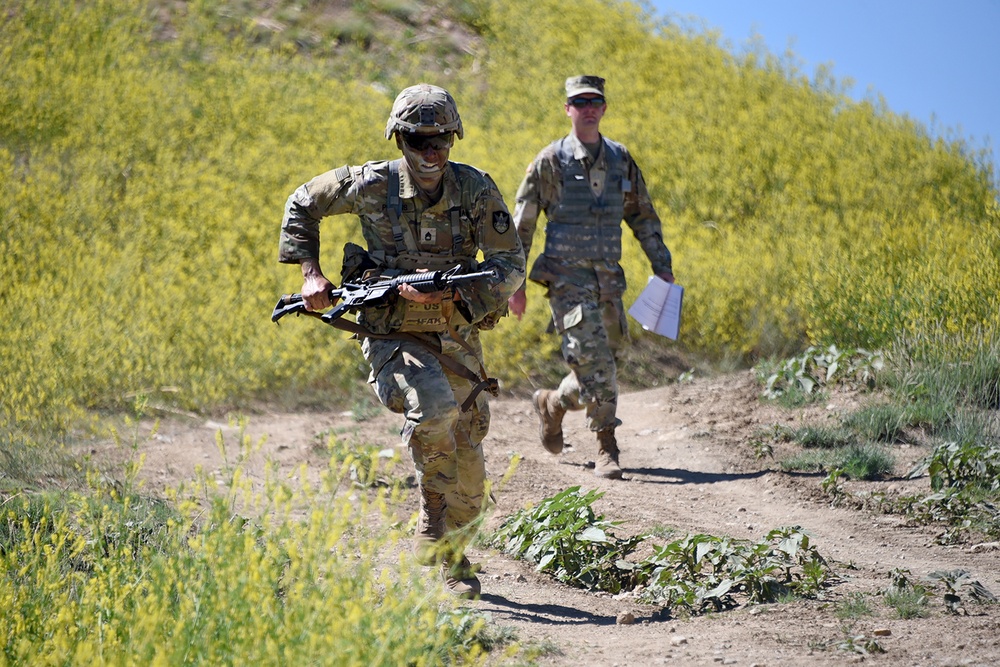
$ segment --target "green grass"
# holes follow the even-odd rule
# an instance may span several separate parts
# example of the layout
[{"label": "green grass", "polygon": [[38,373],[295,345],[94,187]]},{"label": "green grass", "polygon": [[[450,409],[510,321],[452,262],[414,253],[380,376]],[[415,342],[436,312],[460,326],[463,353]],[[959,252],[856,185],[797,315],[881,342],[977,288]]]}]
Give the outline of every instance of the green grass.
[{"label": "green grass", "polygon": [[844,426],[852,431],[862,440],[890,443],[905,442],[904,431],[912,422],[911,412],[906,405],[879,402],[865,407],[848,415],[844,420]]},{"label": "green grass", "polygon": [[835,614],[837,618],[843,620],[848,619],[853,620],[874,615],[874,612],[869,602],[868,596],[859,592],[852,594],[839,602],[836,606]]},{"label": "green grass", "polygon": [[854,443],[856,439],[850,431],[841,428],[822,426],[806,426],[798,429],[792,435],[793,440],[808,449],[834,449],[846,447]]},{"label": "green grass", "polygon": [[892,586],[884,592],[884,603],[891,608],[900,619],[926,618],[929,614],[927,596],[925,590],[918,586],[906,586],[900,587]]},{"label": "green grass", "polygon": [[810,450],[788,457],[780,462],[781,468],[788,471],[827,472],[840,468],[850,479],[861,480],[873,480],[883,478],[892,472],[894,465],[894,456],[883,446],[872,444],[855,444],[833,449]]},{"label": "green grass", "polygon": [[[86,491],[40,494],[27,492],[5,501],[0,522],[0,653],[11,664],[35,664],[41,660],[66,664],[148,664],[155,655],[168,662],[306,664],[328,661],[331,655],[350,656],[349,665],[480,664],[485,647],[476,639],[486,621],[461,608],[442,588],[439,579],[406,559],[385,561],[383,554],[407,535],[396,518],[405,495],[398,483],[363,492],[351,480],[371,480],[378,465],[384,474],[392,463],[346,451],[334,455],[313,486],[297,488],[270,472],[250,478],[243,467],[255,446],[241,435],[240,453],[225,466],[223,484],[205,472],[185,489],[176,489],[174,504],[142,497],[128,482],[137,470],[128,462],[116,482],[102,474],[88,473]],[[510,640],[502,631],[481,636],[492,648]],[[349,495],[338,491],[347,483],[354,489]]]}]

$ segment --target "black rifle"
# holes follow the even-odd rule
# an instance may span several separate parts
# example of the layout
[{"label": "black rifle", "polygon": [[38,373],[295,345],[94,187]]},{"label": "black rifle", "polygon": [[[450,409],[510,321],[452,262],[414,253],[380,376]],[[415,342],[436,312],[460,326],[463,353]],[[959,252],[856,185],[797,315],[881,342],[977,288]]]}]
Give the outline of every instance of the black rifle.
[{"label": "black rifle", "polygon": [[[341,300],[334,308],[320,317],[324,322],[331,324],[352,309],[383,304],[398,294],[397,287],[402,284],[409,284],[419,291],[424,292],[440,291],[452,286],[484,278],[497,279],[498,273],[494,270],[459,274],[462,265],[458,265],[446,271],[428,271],[399,276],[388,279],[356,283],[344,282],[340,288],[330,289],[329,296],[331,303],[337,299]],[[308,312],[300,293],[281,296],[271,315],[272,322],[276,322],[284,316],[290,314]]]}]

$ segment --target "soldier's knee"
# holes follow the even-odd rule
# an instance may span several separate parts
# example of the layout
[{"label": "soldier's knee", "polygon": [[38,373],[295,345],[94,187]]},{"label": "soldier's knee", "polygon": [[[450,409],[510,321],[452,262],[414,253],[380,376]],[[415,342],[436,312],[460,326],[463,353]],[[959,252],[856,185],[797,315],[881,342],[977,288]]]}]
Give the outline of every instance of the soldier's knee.
[{"label": "soldier's knee", "polygon": [[429,404],[420,406],[421,417],[417,420],[419,430],[440,433],[453,432],[460,416],[460,408],[454,400],[449,401],[443,400],[433,402]]}]

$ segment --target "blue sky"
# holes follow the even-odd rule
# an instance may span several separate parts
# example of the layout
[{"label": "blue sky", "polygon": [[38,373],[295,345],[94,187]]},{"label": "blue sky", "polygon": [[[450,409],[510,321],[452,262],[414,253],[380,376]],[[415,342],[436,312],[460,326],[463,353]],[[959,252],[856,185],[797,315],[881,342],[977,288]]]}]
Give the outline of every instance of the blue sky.
[{"label": "blue sky", "polygon": [[852,98],[862,99],[871,93],[883,95],[890,109],[924,124],[936,136],[961,136],[977,149],[985,146],[988,136],[995,168],[1000,151],[1000,0],[649,0],[659,15],[701,19],[738,53],[753,35],[761,37],[770,52],[781,55],[789,48],[797,55],[802,73],[812,76],[820,64],[830,65],[837,80],[853,79]]}]

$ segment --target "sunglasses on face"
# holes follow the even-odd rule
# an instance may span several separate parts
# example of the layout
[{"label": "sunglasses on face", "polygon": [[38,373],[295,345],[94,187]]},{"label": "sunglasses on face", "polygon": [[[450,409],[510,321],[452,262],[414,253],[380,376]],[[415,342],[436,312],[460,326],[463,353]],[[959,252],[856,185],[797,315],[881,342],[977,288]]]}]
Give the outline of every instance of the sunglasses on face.
[{"label": "sunglasses on face", "polygon": [[441,135],[429,136],[410,134],[402,134],[402,138],[405,144],[413,150],[422,152],[429,147],[436,151],[443,150],[452,146],[454,135],[450,133]]},{"label": "sunglasses on face", "polygon": [[604,97],[599,97],[587,98],[577,97],[568,101],[568,104],[579,109],[585,108],[588,106],[598,107],[604,105],[606,101]]}]

